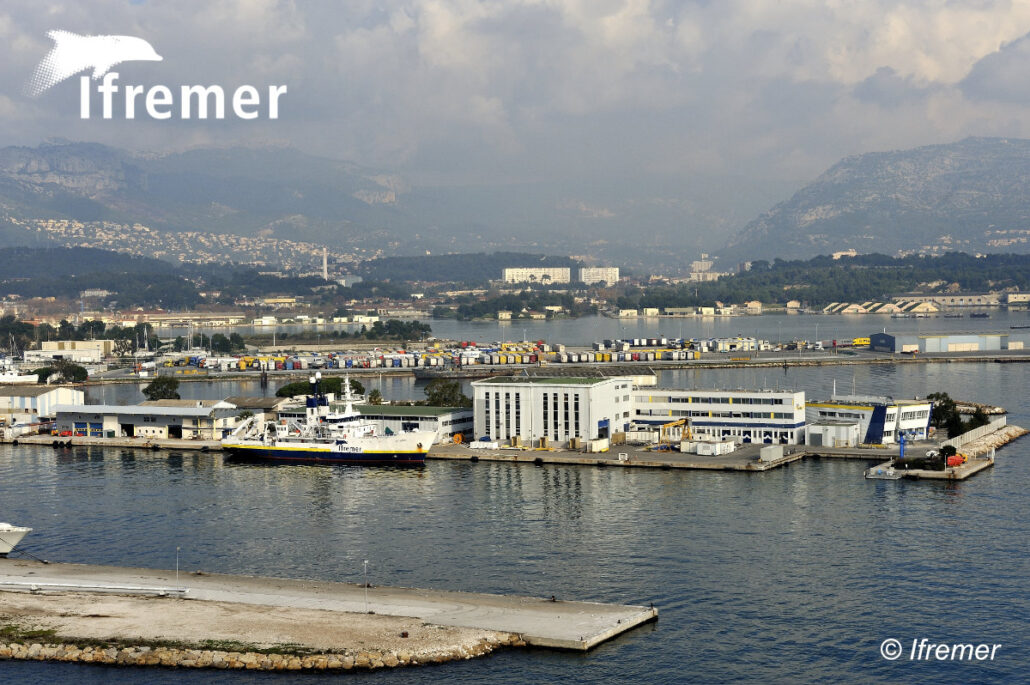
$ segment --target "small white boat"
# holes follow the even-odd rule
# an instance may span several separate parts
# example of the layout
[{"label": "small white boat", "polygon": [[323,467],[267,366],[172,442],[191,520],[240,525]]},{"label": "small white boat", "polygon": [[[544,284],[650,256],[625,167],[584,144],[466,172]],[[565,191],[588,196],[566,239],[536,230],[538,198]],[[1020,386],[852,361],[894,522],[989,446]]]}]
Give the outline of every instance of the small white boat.
[{"label": "small white boat", "polygon": [[903,473],[896,470],[893,466],[885,465],[875,467],[871,467],[865,471],[865,479],[898,480],[903,477]]},{"label": "small white boat", "polygon": [[0,557],[4,557],[33,529],[26,527],[15,526],[5,522],[0,522]]}]

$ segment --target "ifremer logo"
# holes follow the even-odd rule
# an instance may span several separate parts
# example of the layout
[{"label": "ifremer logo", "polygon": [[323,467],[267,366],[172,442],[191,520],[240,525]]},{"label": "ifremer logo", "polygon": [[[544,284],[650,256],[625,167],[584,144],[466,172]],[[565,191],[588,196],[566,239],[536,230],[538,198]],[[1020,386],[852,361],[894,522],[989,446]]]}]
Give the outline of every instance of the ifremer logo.
[{"label": "ifremer logo", "polygon": [[[35,97],[72,76],[88,69],[92,70],[92,80],[103,80],[96,88],[101,100],[101,115],[104,120],[114,118],[119,74],[109,70],[118,64],[131,61],[160,61],[164,60],[146,40],[137,37],[108,35],[88,36],[61,30],[54,30],[47,33],[55,44],[36,68],[25,89],[28,96]],[[153,119],[171,119],[176,109],[173,89],[163,85],[156,85],[147,89],[139,84],[122,86],[124,104],[121,111],[125,119],[135,119],[138,99],[142,97],[146,114]],[[225,91],[221,86],[181,85],[179,89],[179,119],[208,119],[211,110],[215,119],[225,119]],[[261,94],[257,87],[244,85],[235,89],[231,99],[232,113],[239,119],[257,119],[261,114]],[[89,75],[80,77],[80,119],[91,119],[92,92]],[[279,98],[287,92],[286,85],[272,85],[268,87],[267,118],[277,120],[279,112]]]}]

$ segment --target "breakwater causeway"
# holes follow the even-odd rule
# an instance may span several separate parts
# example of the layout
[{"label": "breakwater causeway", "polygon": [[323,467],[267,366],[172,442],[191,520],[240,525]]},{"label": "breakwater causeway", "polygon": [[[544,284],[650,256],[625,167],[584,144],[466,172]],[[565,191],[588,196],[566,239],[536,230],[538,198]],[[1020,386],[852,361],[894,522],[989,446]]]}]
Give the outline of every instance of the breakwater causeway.
[{"label": "breakwater causeway", "polygon": [[451,661],[484,655],[499,647],[531,645],[583,651],[658,617],[656,608],[540,598],[205,573],[182,574],[158,570],[0,559],[0,623],[10,642],[0,649],[0,658],[47,659],[101,663],[279,670],[313,670],[392,667]]}]

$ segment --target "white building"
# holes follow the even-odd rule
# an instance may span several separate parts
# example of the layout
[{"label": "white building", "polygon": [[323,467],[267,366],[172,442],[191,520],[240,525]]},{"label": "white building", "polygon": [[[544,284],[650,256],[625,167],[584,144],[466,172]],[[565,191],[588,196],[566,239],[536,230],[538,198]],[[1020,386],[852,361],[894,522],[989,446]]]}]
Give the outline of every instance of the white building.
[{"label": "white building", "polygon": [[114,352],[114,340],[85,340],[81,341],[46,341],[42,343],[42,350],[26,350],[23,357],[26,362],[60,359],[77,363],[98,363],[108,356],[112,356]]},{"label": "white building", "polygon": [[476,437],[487,437],[493,440],[511,440],[517,438],[527,446],[545,437],[552,446],[566,445],[572,440],[591,440],[611,437],[613,433],[629,430],[632,413],[632,381],[628,378],[516,377],[496,377],[472,382],[474,401],[474,429]]},{"label": "white building", "polygon": [[174,438],[216,440],[224,437],[236,426],[236,417],[241,411],[222,402],[212,406],[169,406],[147,405],[92,405],[79,403],[55,406],[57,430],[87,437],[134,437],[159,439]]},{"label": "white building", "polygon": [[579,269],[579,275],[578,280],[583,283],[588,285],[600,283],[605,283],[609,285],[617,283],[620,278],[620,272],[618,267],[584,267]]},{"label": "white building", "polygon": [[[691,433],[722,439],[733,439],[741,442],[797,444],[804,440],[805,418],[805,392],[772,390],[691,390],[675,388],[652,388],[633,392],[634,424],[657,426],[687,418]],[[670,436],[674,438],[685,437],[685,426],[672,429]]]},{"label": "white building", "polygon": [[39,385],[0,385],[0,420],[10,425],[16,423],[34,423],[41,420],[55,417],[55,409],[58,404],[79,403],[84,402],[84,394],[81,389],[65,386]]},{"label": "white building", "polygon": [[833,395],[829,401],[807,403],[807,419],[809,423],[847,422],[857,424],[861,443],[869,444],[892,444],[897,442],[899,433],[903,432],[907,439],[923,440],[927,438],[932,408],[932,403],[924,400],[897,400],[887,397],[852,395]]},{"label": "white building", "polygon": [[571,279],[571,271],[569,267],[516,267],[503,269],[503,279],[505,283],[569,283]]}]

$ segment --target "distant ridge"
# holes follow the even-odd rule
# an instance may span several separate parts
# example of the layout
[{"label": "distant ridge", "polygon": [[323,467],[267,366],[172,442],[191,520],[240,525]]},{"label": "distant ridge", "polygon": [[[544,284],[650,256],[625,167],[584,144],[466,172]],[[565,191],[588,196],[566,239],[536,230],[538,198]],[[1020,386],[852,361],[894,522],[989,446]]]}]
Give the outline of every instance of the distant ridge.
[{"label": "distant ridge", "polygon": [[1030,140],[997,138],[968,138],[956,143],[857,155],[843,159],[791,197],[753,220],[729,241],[721,255],[727,259],[768,258],[805,258],[854,248],[858,253],[938,253],[951,250],[970,252],[1030,252]]}]

